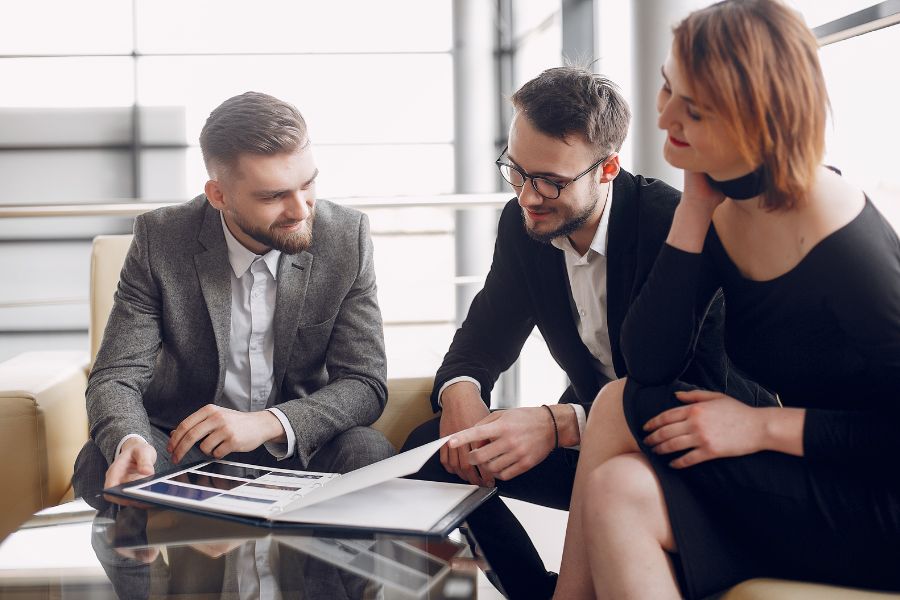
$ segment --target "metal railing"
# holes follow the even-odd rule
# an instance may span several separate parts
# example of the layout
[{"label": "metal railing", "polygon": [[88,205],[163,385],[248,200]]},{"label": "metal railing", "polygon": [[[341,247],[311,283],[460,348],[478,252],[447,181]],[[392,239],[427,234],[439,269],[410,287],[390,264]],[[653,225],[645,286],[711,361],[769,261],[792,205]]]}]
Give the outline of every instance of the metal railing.
[{"label": "metal railing", "polygon": [[834,43],[900,23],[900,0],[887,0],[816,27],[813,30],[821,46]]},{"label": "metal railing", "polygon": [[[93,203],[6,205],[0,205],[0,219],[47,217],[134,217],[158,208],[176,205],[183,202],[169,201],[146,202],[137,200],[114,199],[109,201]],[[448,194],[421,196],[355,197],[329,198],[335,203],[363,210],[423,208],[463,209],[470,208],[501,208],[511,197],[511,193],[483,193],[481,194]]]},{"label": "metal railing", "polygon": [[[35,218],[119,217],[133,217],[159,208],[181,204],[175,201],[149,202],[137,200],[112,199],[104,202],[86,202],[65,204],[21,205],[0,205],[0,219]],[[415,196],[344,197],[328,199],[336,203],[365,211],[428,208],[455,210],[473,208],[502,208],[511,197],[511,193],[483,193],[479,194],[450,194]],[[28,298],[7,302],[0,301],[0,309],[9,309],[56,305],[69,305],[86,304],[89,298],[80,296],[60,298]],[[442,320],[387,320],[384,325],[407,327],[412,326],[443,325],[454,323],[452,319]],[[454,286],[478,283],[484,280],[483,276],[457,276],[448,278]],[[391,237],[401,235],[417,235],[424,232],[391,231],[387,232],[373,232],[373,237]],[[425,234],[439,233],[428,229]]]}]

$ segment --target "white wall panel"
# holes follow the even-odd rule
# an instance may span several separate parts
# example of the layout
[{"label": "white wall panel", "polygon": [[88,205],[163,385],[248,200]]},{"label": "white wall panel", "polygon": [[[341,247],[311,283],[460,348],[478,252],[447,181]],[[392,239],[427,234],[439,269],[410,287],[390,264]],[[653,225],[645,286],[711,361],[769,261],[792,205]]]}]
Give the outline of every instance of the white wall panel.
[{"label": "white wall panel", "polygon": [[46,150],[42,151],[7,151],[0,153],[0,204],[12,204],[76,202],[129,198],[132,194],[132,168],[130,151],[124,150]]}]

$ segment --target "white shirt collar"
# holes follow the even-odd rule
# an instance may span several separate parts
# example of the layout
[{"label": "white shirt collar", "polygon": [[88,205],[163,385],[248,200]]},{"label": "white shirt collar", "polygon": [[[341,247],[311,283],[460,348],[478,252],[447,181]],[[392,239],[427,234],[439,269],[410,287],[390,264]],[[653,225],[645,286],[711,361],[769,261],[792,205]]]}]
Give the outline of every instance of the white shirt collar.
[{"label": "white shirt collar", "polygon": [[583,256],[578,253],[567,236],[562,236],[551,240],[551,244],[558,249],[574,254],[579,259],[586,259],[592,250],[599,255],[606,256],[607,250],[609,221],[613,199],[613,182],[610,182],[608,194],[600,221],[587,253]]},{"label": "white shirt collar", "polygon": [[[230,264],[236,277],[241,278],[255,260],[260,256],[248,249],[235,238],[228,228],[225,222],[224,217],[220,210],[220,218],[228,250],[228,255]],[[280,251],[273,249],[262,256],[263,260],[274,279],[277,279],[277,273],[278,263],[281,253]]]}]

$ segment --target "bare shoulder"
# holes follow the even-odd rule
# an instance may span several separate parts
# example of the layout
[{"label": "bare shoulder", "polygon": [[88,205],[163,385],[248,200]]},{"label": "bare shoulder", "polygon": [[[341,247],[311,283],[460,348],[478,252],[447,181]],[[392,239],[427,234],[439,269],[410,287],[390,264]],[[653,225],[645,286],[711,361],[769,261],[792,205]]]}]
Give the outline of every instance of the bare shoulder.
[{"label": "bare shoulder", "polygon": [[809,235],[814,239],[822,239],[845,226],[855,219],[862,211],[865,205],[865,197],[862,191],[840,176],[826,168],[821,167],[810,195],[809,202],[803,207],[804,219],[809,227]]}]

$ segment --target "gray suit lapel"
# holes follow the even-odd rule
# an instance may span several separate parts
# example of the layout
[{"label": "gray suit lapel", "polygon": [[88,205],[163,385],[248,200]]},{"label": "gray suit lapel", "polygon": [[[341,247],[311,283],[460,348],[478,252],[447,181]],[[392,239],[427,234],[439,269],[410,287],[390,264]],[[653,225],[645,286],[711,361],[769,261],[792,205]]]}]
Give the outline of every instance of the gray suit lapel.
[{"label": "gray suit lapel", "polygon": [[198,240],[205,250],[196,254],[194,260],[197,273],[216,341],[219,369],[215,399],[218,400],[224,385],[226,361],[226,355],[229,349],[231,317],[231,268],[219,212],[207,205]]},{"label": "gray suit lapel", "polygon": [[273,319],[274,335],[273,386],[271,398],[277,398],[277,392],[280,388],[303,311],[304,302],[306,298],[313,257],[309,252],[305,251],[297,255],[282,255],[279,262],[275,313]]}]

